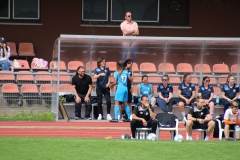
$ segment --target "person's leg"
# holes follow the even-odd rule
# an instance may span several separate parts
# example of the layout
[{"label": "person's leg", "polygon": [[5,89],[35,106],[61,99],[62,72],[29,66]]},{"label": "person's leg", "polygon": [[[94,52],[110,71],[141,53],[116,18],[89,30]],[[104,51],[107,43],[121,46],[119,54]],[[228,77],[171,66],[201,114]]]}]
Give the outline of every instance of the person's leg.
[{"label": "person's leg", "polygon": [[132,114],[132,94],[130,89],[128,89],[128,98],[127,103],[128,101],[128,105],[130,108],[130,114]]},{"label": "person's leg", "polygon": [[171,98],[168,103],[167,106],[167,112],[172,112],[172,107],[175,102],[179,100],[179,98]]},{"label": "person's leg", "polygon": [[79,103],[75,103],[75,119],[78,120],[76,119],[81,119],[81,109],[82,103],[81,102]]},{"label": "person's leg", "polygon": [[97,96],[98,108],[98,112],[99,116],[98,114],[98,120],[101,120],[103,115],[102,110],[102,93],[103,95],[102,91],[104,90],[100,89],[97,89],[96,92]]},{"label": "person's leg", "polygon": [[130,108],[128,105],[127,100],[128,102],[128,89],[126,88],[124,93],[123,100],[123,105],[126,113],[128,117],[128,121],[129,120],[131,115]]},{"label": "person's leg", "polygon": [[179,109],[183,117],[183,119],[184,119],[186,115],[184,107],[186,103],[185,100],[181,99],[180,98],[180,102],[178,104]]},{"label": "person's leg", "polygon": [[211,101],[208,106],[209,106],[210,110],[210,114],[213,115],[214,111],[214,103]]},{"label": "person's leg", "polygon": [[[89,119],[90,121],[91,118],[90,113],[91,115],[92,109],[91,101],[89,100],[88,102],[85,102],[85,118]],[[90,99],[90,97],[88,98]]]},{"label": "person's leg", "polygon": [[225,112],[229,107],[230,105],[229,101],[227,101],[227,100],[222,98],[221,100],[224,107],[224,114]]},{"label": "person's leg", "polygon": [[156,119],[152,120],[151,118],[148,122],[147,120],[147,126],[148,128],[152,128],[151,133],[157,134],[156,133],[157,126],[158,124],[158,120]]},{"label": "person's leg", "polygon": [[159,108],[164,112],[167,112],[166,107],[166,101],[165,101],[162,99],[158,97],[159,98],[156,98],[157,103]]},{"label": "person's leg", "polygon": [[225,139],[228,139],[229,137],[229,131],[230,125],[226,124],[225,123],[224,131]]},{"label": "person's leg", "polygon": [[135,45],[131,50],[132,58],[133,62],[137,62],[137,58],[136,60],[137,56],[137,47]]},{"label": "person's leg", "polygon": [[191,120],[187,120],[186,125],[186,129],[188,136],[188,140],[192,140],[192,129],[194,122]]},{"label": "person's leg", "polygon": [[110,93],[110,89],[105,89],[103,93],[106,101],[107,107],[107,120],[111,120],[112,119],[110,114],[111,110],[111,104]]},{"label": "person's leg", "polygon": [[215,122],[211,120],[211,121],[208,122],[207,127],[206,135],[205,140],[208,140],[209,138],[209,137],[213,131],[215,126]]},{"label": "person's leg", "polygon": [[151,102],[150,102],[152,107],[154,107],[156,103],[156,99],[157,98],[153,97],[151,98]]},{"label": "person's leg", "polygon": [[135,138],[136,128],[144,127],[143,126],[143,125],[141,121],[133,120],[132,120],[130,124],[132,136],[132,138]]}]

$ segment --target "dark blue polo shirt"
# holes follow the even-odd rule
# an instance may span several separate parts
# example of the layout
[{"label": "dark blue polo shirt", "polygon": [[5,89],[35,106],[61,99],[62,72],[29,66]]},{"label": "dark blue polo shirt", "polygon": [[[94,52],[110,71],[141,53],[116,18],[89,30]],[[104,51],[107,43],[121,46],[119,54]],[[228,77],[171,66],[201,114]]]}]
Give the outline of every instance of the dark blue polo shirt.
[{"label": "dark blue polo shirt", "polygon": [[164,98],[168,98],[169,96],[169,92],[173,93],[173,88],[171,84],[167,84],[167,85],[166,89],[163,84],[159,84],[157,91],[157,92],[161,92],[161,93]]},{"label": "dark blue polo shirt", "polygon": [[94,73],[95,74],[97,75],[101,73],[105,73],[107,75],[105,76],[101,76],[97,79],[96,86],[97,89],[102,89],[106,88],[106,84],[108,83],[108,78],[110,74],[110,71],[108,67],[104,67],[104,69],[99,68],[95,68]]},{"label": "dark blue polo shirt", "polygon": [[198,93],[201,93],[204,100],[205,99],[209,99],[211,95],[211,93],[214,93],[213,86],[209,85],[208,88],[205,88],[203,85],[199,87]]},{"label": "dark blue polo shirt", "polygon": [[239,86],[236,84],[235,83],[231,89],[228,84],[224,84],[222,87],[222,92],[225,92],[225,96],[230,99],[233,99],[239,91]]},{"label": "dark blue polo shirt", "polygon": [[181,83],[178,88],[178,90],[181,90],[181,95],[188,99],[190,99],[192,95],[192,91],[195,91],[195,85],[191,83],[190,82],[189,86],[186,86],[185,83]]}]

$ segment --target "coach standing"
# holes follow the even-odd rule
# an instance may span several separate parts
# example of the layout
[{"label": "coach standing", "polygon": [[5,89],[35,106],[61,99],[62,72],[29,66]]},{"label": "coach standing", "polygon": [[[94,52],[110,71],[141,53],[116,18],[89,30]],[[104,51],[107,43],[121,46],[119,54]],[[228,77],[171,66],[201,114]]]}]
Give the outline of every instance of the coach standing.
[{"label": "coach standing", "polygon": [[81,118],[81,109],[82,103],[85,103],[85,119],[87,120],[91,120],[90,115],[92,108],[90,99],[92,88],[92,80],[90,76],[85,74],[85,69],[83,66],[79,66],[77,69],[76,74],[77,75],[73,76],[72,81],[73,90],[75,97],[75,120],[80,120]]},{"label": "coach standing", "polygon": [[[132,13],[128,11],[127,13],[126,11],[125,17],[125,21],[122,22],[121,25],[120,25],[123,36],[135,36],[139,35],[139,33],[138,24],[134,21],[132,21]],[[121,60],[124,61],[125,61],[127,53],[127,48],[124,47],[126,47],[123,43],[122,56]],[[137,47],[135,46],[136,47],[132,47],[130,52],[131,52],[133,56],[132,58],[135,63],[136,61],[136,55]]]}]

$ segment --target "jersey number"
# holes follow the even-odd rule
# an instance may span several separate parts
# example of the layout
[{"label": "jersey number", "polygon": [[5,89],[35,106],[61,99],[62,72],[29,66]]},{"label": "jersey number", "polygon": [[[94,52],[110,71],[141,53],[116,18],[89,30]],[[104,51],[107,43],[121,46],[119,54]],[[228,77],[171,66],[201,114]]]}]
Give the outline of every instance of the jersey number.
[{"label": "jersey number", "polygon": [[127,79],[127,77],[125,76],[121,76],[122,82],[125,83]]}]

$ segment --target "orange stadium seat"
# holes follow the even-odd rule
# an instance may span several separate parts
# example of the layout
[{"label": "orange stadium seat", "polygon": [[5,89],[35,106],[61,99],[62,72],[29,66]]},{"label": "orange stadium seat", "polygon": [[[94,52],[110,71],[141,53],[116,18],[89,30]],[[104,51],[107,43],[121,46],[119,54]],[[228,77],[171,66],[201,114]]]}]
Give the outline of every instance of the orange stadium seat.
[{"label": "orange stadium seat", "polygon": [[[66,84],[70,84],[72,79],[70,75],[69,76],[68,72],[59,72],[59,81],[62,85],[63,83]],[[52,75],[52,79],[55,83],[57,81],[58,77],[57,72],[53,72],[54,75]]]},{"label": "orange stadium seat", "polygon": [[199,85],[199,81],[197,77],[192,77],[191,82],[192,83],[195,85]]},{"label": "orange stadium seat", "polygon": [[159,86],[155,85],[153,87],[153,92],[155,93],[159,93],[157,91],[158,87]]},{"label": "orange stadium seat", "polygon": [[[202,73],[205,74],[211,74],[212,72],[210,66],[207,64],[202,64]],[[201,64],[196,64],[194,68],[195,73],[199,74],[200,72]]]},{"label": "orange stadium seat", "polygon": [[213,67],[213,73],[222,74],[229,74],[230,72],[228,65],[224,64],[214,64]]},{"label": "orange stadium seat", "polygon": [[[58,70],[58,66],[56,61],[51,61],[49,65],[49,68],[54,71],[57,71]],[[64,61],[60,61],[59,67],[60,65],[59,70],[62,71],[66,71],[67,70],[66,65]]]},{"label": "orange stadium seat", "polygon": [[162,81],[162,80],[160,76],[158,77],[153,76],[155,77],[153,77],[149,76],[148,79],[148,83],[158,84],[163,82]]},{"label": "orange stadium seat", "polygon": [[217,87],[213,87],[214,91],[214,94],[221,94],[221,88]]},{"label": "orange stadium seat", "polygon": [[173,94],[177,94],[178,92],[178,87],[180,86],[173,86]]},{"label": "orange stadium seat", "polygon": [[216,78],[210,78],[210,83],[209,84],[213,85],[217,85],[217,83]]},{"label": "orange stadium seat", "polygon": [[10,100],[14,98],[17,99],[18,99],[18,98],[20,94],[19,90],[17,85],[13,83],[6,83],[2,85],[2,89],[3,97]]},{"label": "orange stadium seat", "polygon": [[106,62],[106,66],[108,67],[111,72],[113,72],[117,70],[116,66],[116,62]]},{"label": "orange stadium seat", "polygon": [[218,83],[221,84],[221,85],[226,83],[227,79],[227,76],[229,75],[221,75],[225,77],[218,78]]},{"label": "orange stadium seat", "polygon": [[41,96],[45,101],[45,102],[50,104],[52,100],[52,97],[53,89],[51,84],[43,84],[40,86],[40,90]]},{"label": "orange stadium seat", "polygon": [[17,62],[22,66],[20,67],[14,67],[15,72],[16,71],[29,70],[30,70],[29,64],[27,60],[23,60],[17,59]]},{"label": "orange stadium seat", "polygon": [[22,84],[26,83],[30,84],[29,83],[31,84],[34,83],[34,79],[33,74],[29,71],[18,71],[20,72],[17,72],[21,74],[17,74],[17,78],[16,79],[18,84]]},{"label": "orange stadium seat", "polygon": [[72,85],[70,84],[60,84],[59,89],[60,92],[73,92],[72,87]]},{"label": "orange stadium seat", "polygon": [[[97,68],[97,61],[92,61],[92,63],[91,68],[92,66],[91,71],[94,71],[95,68]],[[90,62],[87,62],[86,65],[86,71],[89,72],[90,70]]]},{"label": "orange stadium seat", "polygon": [[71,61],[69,62],[68,63],[68,69],[71,73],[71,71],[75,72],[79,66],[83,66],[84,68],[84,65],[82,61]]},{"label": "orange stadium seat", "polygon": [[[165,69],[165,73],[175,73],[176,71],[173,64],[171,63],[165,63]],[[160,63],[158,67],[158,71],[161,73],[163,73],[164,71],[164,63]]]},{"label": "orange stadium seat", "polygon": [[132,66],[132,70],[137,73],[139,72],[139,68],[137,64],[138,63],[133,62]]},{"label": "orange stadium seat", "polygon": [[133,78],[133,83],[137,83],[137,84],[142,82],[142,77],[138,76]]},{"label": "orange stadium seat", "polygon": [[0,71],[0,84],[9,83],[15,83],[15,77],[13,72],[9,71]]},{"label": "orange stadium seat", "polygon": [[37,71],[36,78],[36,82],[37,84],[41,84],[50,83],[52,80],[51,74],[49,72],[45,71],[39,71],[38,73]]},{"label": "orange stadium seat", "polygon": [[233,74],[237,74],[238,70],[238,64],[233,64],[231,67],[231,73]]},{"label": "orange stadium seat", "polygon": [[13,42],[7,42],[7,45],[10,49],[10,53],[12,57],[17,57],[18,55],[16,48],[16,44]]},{"label": "orange stadium seat", "polygon": [[146,62],[144,62],[140,64],[140,71],[143,72],[147,72],[154,73],[152,72],[156,73],[157,72],[156,67],[154,63]]},{"label": "orange stadium seat", "polygon": [[180,79],[180,77],[169,77],[169,83],[171,83],[173,85],[180,85],[178,84],[182,83]]},{"label": "orange stadium seat", "polygon": [[177,72],[182,74],[187,73],[193,73],[193,69],[191,64],[187,63],[179,63],[177,66]]},{"label": "orange stadium seat", "polygon": [[33,48],[33,44],[31,43],[25,43],[21,42],[23,43],[19,43],[19,49],[18,50],[19,56],[23,56],[22,57],[24,56],[35,57],[34,49]]},{"label": "orange stadium seat", "polygon": [[21,91],[23,99],[26,99],[28,104],[32,103],[30,104],[32,104],[33,101],[28,101],[31,100],[39,100],[40,97],[37,86],[36,84],[23,84],[21,88]]}]

